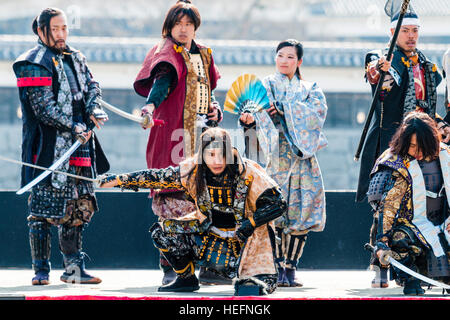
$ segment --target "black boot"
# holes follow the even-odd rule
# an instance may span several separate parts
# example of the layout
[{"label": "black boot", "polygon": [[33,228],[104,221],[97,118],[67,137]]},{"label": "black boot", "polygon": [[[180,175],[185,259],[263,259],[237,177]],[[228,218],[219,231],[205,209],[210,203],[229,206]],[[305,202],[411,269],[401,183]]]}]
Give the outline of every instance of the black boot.
[{"label": "black boot", "polygon": [[200,289],[199,284],[199,282],[195,274],[185,277],[177,276],[177,278],[172,283],[165,285],[162,286],[158,288],[158,292],[192,292],[196,291]]},{"label": "black boot", "polygon": [[49,263],[51,244],[51,240],[50,227],[48,223],[44,221],[36,220],[30,220],[29,225],[29,236],[32,260],[32,265],[36,275],[32,279],[32,285],[48,285],[49,283],[50,261]]},{"label": "black boot", "polygon": [[168,284],[172,282],[176,279],[176,274],[173,269],[172,267],[165,257],[160,253],[160,262],[159,262],[161,270],[163,271],[163,274],[162,285],[164,285]]},{"label": "black boot", "polygon": [[232,284],[232,280],[217,273],[204,267],[201,267],[199,273],[199,280],[201,284],[210,285],[230,285]]},{"label": "black boot", "polygon": [[92,276],[86,272],[84,258],[85,254],[82,252],[72,255],[63,255],[64,261],[65,272],[61,275],[60,279],[62,282],[75,284],[98,284],[102,282],[100,278]]},{"label": "black boot", "polygon": [[35,277],[32,278],[32,285],[46,285],[50,284],[49,277],[49,272],[48,272],[44,270],[40,270],[35,273]]},{"label": "black boot", "polygon": [[403,293],[406,295],[422,295],[426,292],[422,289],[421,285],[421,281],[417,279],[413,278],[409,278],[406,282],[404,286]]},{"label": "black boot", "polygon": [[283,267],[278,267],[278,274],[277,285],[280,287],[288,287],[289,285],[289,283],[286,277],[286,269]]},{"label": "black boot", "polygon": [[173,270],[172,268],[168,269],[163,269],[163,273],[164,273],[162,281],[162,285],[166,285],[172,282],[176,279],[177,275],[176,274]]},{"label": "black boot", "polygon": [[285,269],[286,273],[286,278],[289,284],[289,287],[302,287],[303,285],[303,284],[300,280],[296,278],[296,269],[288,268]]}]

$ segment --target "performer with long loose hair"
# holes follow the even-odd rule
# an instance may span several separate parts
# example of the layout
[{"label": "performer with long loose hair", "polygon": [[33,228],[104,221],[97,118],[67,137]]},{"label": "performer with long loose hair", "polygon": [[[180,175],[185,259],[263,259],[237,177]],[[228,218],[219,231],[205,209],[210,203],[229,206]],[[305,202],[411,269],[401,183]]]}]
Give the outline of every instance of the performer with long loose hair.
[{"label": "performer with long loose hair", "polygon": [[[450,150],[448,146],[440,141],[441,136],[433,119],[425,113],[414,111],[407,115],[390,142],[390,147],[378,158],[372,171],[368,194],[368,199],[378,216],[378,225],[375,238],[376,256],[385,268],[387,264],[384,256],[388,254],[410,269],[433,278],[442,279],[445,283],[450,284],[450,213],[449,208],[450,186]],[[405,295],[423,295],[424,291],[421,286],[421,281],[393,266],[393,276],[400,285],[404,286],[403,291]]]},{"label": "performer with long loose hair", "polygon": [[155,245],[169,262],[177,274],[176,280],[157,289],[163,292],[191,292],[199,289],[199,283],[195,273],[195,265],[206,267],[229,279],[235,279],[235,295],[260,295],[272,293],[277,288],[277,273],[274,256],[275,244],[275,230],[273,221],[286,211],[286,203],[277,185],[256,162],[240,157],[238,150],[232,147],[230,136],[226,130],[219,128],[206,129],[199,139],[200,147],[198,153],[182,162],[178,166],[159,169],[150,169],[100,178],[100,186],[136,190],[141,188],[158,189],[177,189],[188,194],[195,202],[195,210],[171,219],[166,219],[154,224],[150,230]]}]

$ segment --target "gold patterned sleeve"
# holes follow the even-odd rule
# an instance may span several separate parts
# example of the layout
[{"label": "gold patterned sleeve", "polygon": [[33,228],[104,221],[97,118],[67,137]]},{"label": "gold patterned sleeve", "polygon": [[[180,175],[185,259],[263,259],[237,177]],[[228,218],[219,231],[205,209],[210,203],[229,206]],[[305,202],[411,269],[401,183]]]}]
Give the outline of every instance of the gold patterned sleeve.
[{"label": "gold patterned sleeve", "polygon": [[379,222],[382,227],[382,234],[379,233],[378,237],[377,237],[379,241],[387,242],[387,235],[390,231],[394,223],[396,217],[400,209],[401,204],[408,187],[408,183],[398,172],[394,171],[390,182],[386,184],[386,186],[381,203],[379,214]]},{"label": "gold patterned sleeve", "polygon": [[139,189],[159,189],[163,190],[172,189],[185,190],[181,183],[180,167],[167,167],[169,168],[157,169],[150,169],[117,175],[116,178],[118,183],[118,187],[122,189],[129,189],[137,191]]}]

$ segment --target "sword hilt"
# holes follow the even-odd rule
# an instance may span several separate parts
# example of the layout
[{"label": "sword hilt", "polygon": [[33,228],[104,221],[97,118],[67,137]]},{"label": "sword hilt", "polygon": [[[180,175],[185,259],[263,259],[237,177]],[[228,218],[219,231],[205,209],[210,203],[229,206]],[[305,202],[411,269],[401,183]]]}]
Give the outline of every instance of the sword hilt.
[{"label": "sword hilt", "polygon": [[364,244],[364,249],[369,251],[374,252],[375,248],[375,247],[368,243]]},{"label": "sword hilt", "polygon": [[[392,254],[390,250],[383,250],[382,253],[381,257],[378,257],[379,260],[382,265],[388,265],[390,264],[390,260],[391,254]],[[367,242],[364,246],[365,249],[370,251],[374,254],[376,255],[377,248],[368,243]]]},{"label": "sword hilt", "polygon": [[83,144],[87,143],[88,139],[83,135],[83,133],[88,132],[94,129],[95,125],[93,121],[89,121],[87,125],[87,127],[86,131],[81,133],[77,134],[76,139],[82,144]]},{"label": "sword hilt", "polygon": [[144,116],[143,114],[143,119],[141,124],[145,129],[148,126],[151,121],[152,120],[153,120],[154,126],[161,126],[165,125],[165,121],[164,120],[156,119],[152,119],[152,118],[149,114],[145,114]]}]

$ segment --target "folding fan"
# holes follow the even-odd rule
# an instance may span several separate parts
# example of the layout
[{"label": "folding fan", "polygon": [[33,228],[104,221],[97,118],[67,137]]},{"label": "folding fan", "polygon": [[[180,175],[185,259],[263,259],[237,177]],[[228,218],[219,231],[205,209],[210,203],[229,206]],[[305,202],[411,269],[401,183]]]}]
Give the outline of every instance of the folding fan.
[{"label": "folding fan", "polygon": [[234,81],[227,93],[224,105],[224,110],[231,113],[237,114],[241,114],[244,112],[254,113],[266,109],[270,108],[270,104],[267,92],[261,81],[253,74],[243,74]]}]

